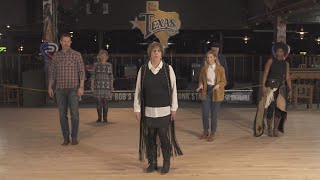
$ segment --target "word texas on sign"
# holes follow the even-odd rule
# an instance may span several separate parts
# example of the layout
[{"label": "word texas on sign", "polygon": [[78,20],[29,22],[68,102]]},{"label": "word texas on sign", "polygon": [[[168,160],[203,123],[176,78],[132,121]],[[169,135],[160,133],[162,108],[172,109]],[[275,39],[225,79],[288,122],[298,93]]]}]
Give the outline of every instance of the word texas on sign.
[{"label": "word texas on sign", "polygon": [[136,16],[134,21],[129,22],[133,25],[132,29],[137,28],[144,34],[144,38],[146,39],[151,36],[154,35],[158,38],[163,47],[167,47],[169,38],[179,33],[179,31],[181,24],[179,17],[179,14],[175,12],[166,12],[159,10],[159,2],[157,1],[147,1],[146,9],[146,13],[140,13],[139,17],[144,20],[139,20]]}]

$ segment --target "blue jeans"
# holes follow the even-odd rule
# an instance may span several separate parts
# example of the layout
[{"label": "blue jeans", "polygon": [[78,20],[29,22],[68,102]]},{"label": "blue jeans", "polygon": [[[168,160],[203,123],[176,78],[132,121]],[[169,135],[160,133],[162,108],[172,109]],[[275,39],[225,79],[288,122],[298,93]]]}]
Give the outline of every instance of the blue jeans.
[{"label": "blue jeans", "polygon": [[79,98],[77,95],[77,89],[75,88],[72,88],[68,89],[57,89],[56,92],[56,97],[59,110],[60,122],[62,132],[64,139],[69,139],[70,131],[69,132],[68,113],[68,106],[70,109],[72,130],[71,137],[76,139],[78,134],[79,124],[79,114],[78,110],[79,104]]},{"label": "blue jeans", "polygon": [[208,86],[207,88],[207,92],[206,99],[202,101],[202,113],[203,129],[206,131],[208,131],[209,127],[209,113],[211,110],[211,132],[214,133],[216,132],[217,126],[217,119],[218,111],[220,107],[221,102],[216,102],[212,101],[213,95],[213,88],[212,86]]}]

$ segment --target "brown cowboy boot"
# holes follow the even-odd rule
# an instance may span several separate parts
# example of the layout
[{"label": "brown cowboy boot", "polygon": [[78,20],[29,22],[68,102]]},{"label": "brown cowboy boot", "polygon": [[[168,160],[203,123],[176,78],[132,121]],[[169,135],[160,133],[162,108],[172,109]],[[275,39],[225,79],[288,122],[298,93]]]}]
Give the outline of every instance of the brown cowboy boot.
[{"label": "brown cowboy boot", "polygon": [[200,139],[207,139],[209,135],[209,131],[208,130],[204,130],[202,136],[201,134]]}]

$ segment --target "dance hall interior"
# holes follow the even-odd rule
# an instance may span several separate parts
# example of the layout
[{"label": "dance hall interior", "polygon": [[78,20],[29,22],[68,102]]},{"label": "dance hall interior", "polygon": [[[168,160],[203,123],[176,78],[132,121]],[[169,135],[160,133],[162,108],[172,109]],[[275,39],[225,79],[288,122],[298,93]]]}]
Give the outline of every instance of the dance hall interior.
[{"label": "dance hall interior", "polygon": [[143,0],[2,0],[0,7],[0,180],[147,180],[151,179],[194,180],[320,180],[320,172],[320,57],[320,0]]}]

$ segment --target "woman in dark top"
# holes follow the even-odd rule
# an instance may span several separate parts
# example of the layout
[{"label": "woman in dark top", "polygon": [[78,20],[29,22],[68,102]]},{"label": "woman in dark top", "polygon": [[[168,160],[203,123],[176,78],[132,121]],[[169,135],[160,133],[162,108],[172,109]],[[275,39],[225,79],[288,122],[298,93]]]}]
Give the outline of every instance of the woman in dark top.
[{"label": "woman in dark top", "polygon": [[[149,62],[141,67],[138,73],[134,101],[134,110],[137,120],[140,121],[140,130],[139,153],[139,160],[143,161],[146,153],[149,164],[147,171],[149,173],[153,172],[158,169],[157,160],[157,149],[161,147],[163,158],[163,167],[160,174],[165,174],[169,172],[170,166],[170,157],[174,155],[182,155],[182,153],[175,137],[174,122],[176,118],[176,112],[178,108],[177,90],[175,73],[171,66],[162,61],[162,57],[164,53],[164,49],[160,43],[154,42],[148,46],[148,54],[150,58]],[[157,135],[159,138],[161,146],[157,143]]]},{"label": "woman in dark top", "polygon": [[97,110],[98,116],[98,120],[95,122],[101,122],[102,120],[102,114],[103,116],[103,122],[106,123],[108,122],[107,118],[108,112],[108,105],[107,101],[111,99],[112,97],[111,91],[113,90],[113,75],[112,66],[111,64],[107,62],[109,58],[109,53],[105,50],[100,50],[98,55],[97,58],[99,62],[94,64],[94,67],[91,79],[91,89],[93,92],[93,94],[96,98]]},{"label": "woman in dark top", "polygon": [[[265,107],[267,107],[267,111],[266,115],[268,130],[268,136],[273,137],[271,136],[278,137],[278,133],[279,129],[283,132],[283,125],[286,118],[286,100],[288,97],[291,101],[292,95],[292,89],[290,75],[289,73],[290,69],[289,62],[285,61],[285,57],[288,52],[289,48],[284,42],[279,42],[274,44],[275,57],[269,59],[265,65],[262,82],[262,94],[265,99],[266,97],[266,103]],[[274,128],[272,129],[273,118],[274,120]]]}]

